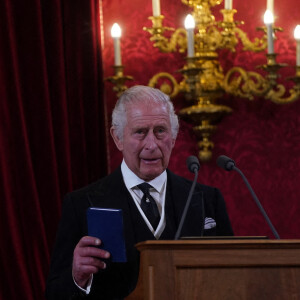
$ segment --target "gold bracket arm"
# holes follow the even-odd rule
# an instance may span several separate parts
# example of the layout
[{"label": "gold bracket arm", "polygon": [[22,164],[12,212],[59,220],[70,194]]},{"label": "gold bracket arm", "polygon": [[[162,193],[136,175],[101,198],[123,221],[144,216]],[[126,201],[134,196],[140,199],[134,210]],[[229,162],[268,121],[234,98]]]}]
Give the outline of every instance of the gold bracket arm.
[{"label": "gold bracket arm", "polygon": [[[259,27],[258,26],[257,31],[262,31],[264,32],[264,36],[260,39],[261,38],[255,38],[253,43],[250,41],[246,33],[244,32],[239,28],[234,28],[234,30],[237,35],[240,39],[244,47],[243,49],[244,51],[248,51],[259,52],[265,50],[267,47],[267,37],[266,35],[267,31],[266,27]],[[282,28],[278,27],[274,27],[273,29],[274,33],[283,31]]]},{"label": "gold bracket arm", "polygon": [[286,92],[285,86],[281,85],[276,85],[276,90],[273,89],[269,91],[269,92],[266,96],[266,98],[277,104],[285,104],[293,102],[299,99],[300,95],[300,66],[296,66],[296,73],[294,77],[290,77],[286,79],[288,79],[294,81],[294,86],[293,88],[289,90],[289,96],[285,97],[284,96]]},{"label": "gold bracket arm", "polygon": [[242,21],[234,21],[234,15],[237,11],[234,9],[231,10],[223,9],[220,11],[223,15],[223,22],[218,22],[218,26],[222,28],[222,34],[223,38],[221,47],[230,49],[231,51],[235,52],[235,47],[238,42],[238,38],[244,46],[243,50],[247,50],[257,52],[264,50],[267,46],[267,41],[265,36],[261,39],[255,37],[254,43],[250,41],[247,35],[244,31],[236,26],[245,23]]},{"label": "gold bracket arm", "polygon": [[252,100],[254,96],[263,96],[268,99],[277,104],[284,104],[293,102],[299,99],[300,95],[300,66],[296,66],[296,76],[288,78],[296,83],[293,88],[289,90],[289,95],[285,97],[286,89],[282,84],[277,84],[278,70],[287,65],[276,63],[276,53],[272,54],[266,54],[268,63],[260,67],[267,71],[268,75],[264,78],[259,74],[255,72],[248,72],[239,67],[234,67],[228,71],[224,79],[224,88],[227,93]]},{"label": "gold bracket arm", "polygon": [[[150,41],[154,42],[154,47],[158,48],[162,52],[167,53],[174,52],[178,49],[179,53],[183,53],[186,51],[187,37],[186,30],[182,28],[178,28],[176,31],[174,28],[166,27],[162,26],[162,21],[164,17],[161,15],[157,17],[152,16],[148,18],[152,21],[152,27],[150,28],[144,27],[143,29],[151,34]],[[174,31],[174,32],[169,39],[164,36],[165,31]]]},{"label": "gold bracket arm", "polygon": [[299,99],[300,95],[300,76],[296,79],[299,80],[299,81],[295,86],[295,87],[289,90],[289,96],[285,97],[284,96],[284,95],[286,91],[285,87],[282,85],[277,85],[276,88],[276,92],[274,89],[269,91],[270,92],[266,95],[266,99],[268,99],[277,104],[285,104],[293,102]]},{"label": "gold bracket arm", "polygon": [[267,58],[267,64],[260,67],[270,73],[266,76],[270,84],[271,89],[266,93],[265,98],[268,99],[277,104],[284,104],[293,102],[299,99],[300,93],[300,67],[296,65],[296,75],[288,79],[293,80],[295,84],[293,88],[289,90],[289,95],[285,97],[286,92],[286,88],[281,84],[277,84],[276,79],[277,81],[278,75],[278,70],[283,67],[288,66],[285,64],[278,64],[276,61],[276,53],[266,54]]},{"label": "gold bracket arm", "polygon": [[246,72],[243,68],[239,67],[234,67],[229,70],[225,76],[224,81],[224,90],[228,93],[238,97],[247,98],[250,100],[254,100],[254,96],[262,96],[267,93],[270,88],[270,84],[258,73],[254,72]]},{"label": "gold bracket arm", "polygon": [[[155,74],[150,80],[149,79],[148,86],[153,87],[157,87],[171,98],[173,98],[181,92],[180,87],[175,78],[170,73],[164,72],[163,72]],[[161,80],[163,80],[162,84]]]},{"label": "gold bracket arm", "polygon": [[241,29],[236,27],[235,29],[234,27],[234,31],[241,41],[244,47],[243,49],[244,51],[248,51],[259,52],[265,50],[267,46],[267,40],[265,35],[262,39],[258,38],[255,38],[253,43],[250,41],[246,33],[241,30]]}]

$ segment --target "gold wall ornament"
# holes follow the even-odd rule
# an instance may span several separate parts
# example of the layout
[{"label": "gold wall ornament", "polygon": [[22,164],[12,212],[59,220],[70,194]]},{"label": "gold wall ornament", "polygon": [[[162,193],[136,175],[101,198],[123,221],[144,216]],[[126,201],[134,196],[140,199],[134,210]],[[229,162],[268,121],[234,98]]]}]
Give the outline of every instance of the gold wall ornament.
[{"label": "gold wall ornament", "polygon": [[[169,73],[165,72],[160,72],[153,76],[149,81],[148,86],[153,87],[157,86],[158,85],[160,86],[160,90],[171,97],[172,98],[173,98],[178,95],[181,91],[180,85],[177,82],[174,76]],[[163,82],[164,83],[159,83],[162,78]]]},{"label": "gold wall ornament", "polygon": [[[178,49],[179,53],[184,53],[186,49],[186,33],[185,29],[181,28],[176,30],[170,27],[163,27],[162,22],[165,17],[161,15],[159,16],[150,16],[149,18],[152,22],[152,28],[144,27],[143,29],[151,34],[150,41],[154,42],[153,46],[158,48],[162,52],[167,53],[174,52]],[[166,31],[174,31],[170,39],[163,36]]]},{"label": "gold wall ornament", "polygon": [[125,82],[129,80],[133,80],[133,77],[128,75],[124,75],[123,71],[124,67],[123,65],[115,66],[117,65],[113,66],[114,70],[114,76],[111,76],[104,79],[114,84],[113,91],[116,92],[117,97],[119,98],[123,92],[127,89],[127,85],[126,87]]},{"label": "gold wall ornament", "polygon": [[[143,27],[150,35],[150,40],[161,52],[168,53],[177,51],[181,53],[187,52],[187,57],[181,69],[177,71],[183,75],[179,83],[173,75],[167,72],[161,72],[153,76],[147,85],[159,88],[172,98],[182,94],[186,105],[187,106],[179,111],[180,117],[193,125],[193,129],[197,137],[198,143],[200,160],[205,162],[211,159],[214,145],[211,138],[222,118],[232,112],[231,108],[222,104],[222,98],[227,94],[252,100],[256,97],[262,97],[278,104],[290,103],[300,98],[300,25],[297,37],[297,63],[295,76],[289,79],[294,82],[294,87],[287,92],[283,85],[277,83],[278,71],[286,65],[276,63],[276,53],[274,53],[274,34],[283,30],[274,26],[273,16],[271,13],[271,19],[265,16],[265,27],[256,28],[262,32],[262,38],[257,37],[252,42],[243,30],[239,28],[243,21],[235,21],[234,16],[237,11],[231,7],[230,1],[225,3],[225,9],[220,10],[224,20],[216,21],[211,8],[221,4],[223,0],[182,0],[182,3],[188,6],[192,9],[191,15],[193,16],[195,25],[191,31],[195,34],[190,34],[191,27],[174,29],[163,25],[164,16],[157,13],[149,18],[152,22],[152,27]],[[234,66],[225,73],[220,63],[218,51],[225,49],[235,52],[238,44],[242,45],[244,51],[260,52],[268,49],[266,56],[266,64],[259,67],[266,73],[265,77],[256,71],[247,71],[238,66]],[[165,37],[165,32],[173,32],[169,38]],[[270,16],[270,10],[265,15]]]}]

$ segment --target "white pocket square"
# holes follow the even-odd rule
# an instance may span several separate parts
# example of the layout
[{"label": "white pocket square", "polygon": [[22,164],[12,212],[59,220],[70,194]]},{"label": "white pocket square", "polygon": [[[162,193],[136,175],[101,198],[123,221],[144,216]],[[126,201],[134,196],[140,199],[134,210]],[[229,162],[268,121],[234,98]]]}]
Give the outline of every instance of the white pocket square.
[{"label": "white pocket square", "polygon": [[206,217],[205,219],[205,223],[204,228],[205,230],[210,229],[216,227],[216,223],[214,219]]}]

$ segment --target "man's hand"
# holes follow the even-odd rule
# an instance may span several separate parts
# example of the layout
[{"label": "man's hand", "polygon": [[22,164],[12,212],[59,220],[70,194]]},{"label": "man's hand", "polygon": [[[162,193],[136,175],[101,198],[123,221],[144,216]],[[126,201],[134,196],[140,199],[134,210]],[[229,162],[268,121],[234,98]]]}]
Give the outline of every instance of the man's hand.
[{"label": "man's hand", "polygon": [[106,263],[100,259],[106,259],[110,257],[110,253],[104,250],[95,247],[93,246],[98,246],[102,243],[98,238],[86,236],[79,241],[75,248],[73,256],[72,274],[75,281],[80,287],[85,288],[87,283],[90,278],[92,274],[97,273],[101,269],[106,269]]}]

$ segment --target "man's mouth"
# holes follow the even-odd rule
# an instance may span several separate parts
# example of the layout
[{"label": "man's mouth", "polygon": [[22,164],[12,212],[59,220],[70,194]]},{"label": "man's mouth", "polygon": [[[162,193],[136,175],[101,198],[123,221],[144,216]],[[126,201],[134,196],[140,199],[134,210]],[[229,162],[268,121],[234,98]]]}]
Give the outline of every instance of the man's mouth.
[{"label": "man's mouth", "polygon": [[159,158],[141,158],[142,161],[147,164],[156,163],[161,159]]}]

